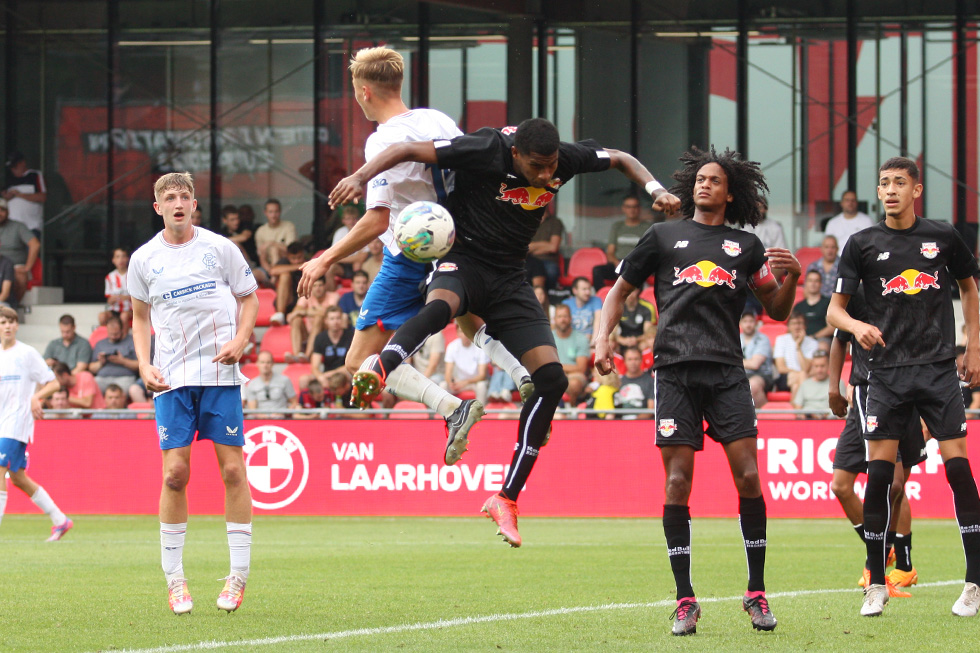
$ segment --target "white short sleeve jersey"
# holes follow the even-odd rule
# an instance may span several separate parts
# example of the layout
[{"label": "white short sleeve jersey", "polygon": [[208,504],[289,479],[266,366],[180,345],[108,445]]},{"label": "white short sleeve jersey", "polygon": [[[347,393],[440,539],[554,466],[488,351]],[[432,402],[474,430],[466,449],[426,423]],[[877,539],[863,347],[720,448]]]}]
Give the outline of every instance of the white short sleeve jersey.
[{"label": "white short sleeve jersey", "polygon": [[238,247],[228,239],[203,228],[195,227],[192,240],[182,245],[167,244],[161,231],[133,254],[128,272],[129,293],[133,298],[149,304],[151,324],[156,333],[153,360],[171,389],[186,386],[223,386],[240,385],[246,381],[237,364],[230,366],[211,362],[223,345],[233,339],[237,330],[238,308],[236,298],[249,295],[258,288],[251,270]]},{"label": "white short sleeve jersey", "polygon": [[0,438],[8,438],[27,443],[33,441],[34,423],[30,400],[36,390],[37,384],[45,384],[56,378],[36,349],[18,341],[10,348],[5,350],[0,347]]},{"label": "white short sleeve jersey", "polygon": [[[394,241],[392,227],[397,216],[404,207],[416,201],[441,201],[452,189],[452,178],[450,173],[422,163],[404,162],[374,177],[368,184],[366,209],[382,207],[390,209],[389,229],[379,237],[392,255],[399,255],[400,251]],[[459,136],[461,132],[453,120],[441,112],[431,109],[415,109],[394,117],[379,126],[375,132],[368,137],[365,148],[365,158],[369,161],[388,147],[397,143],[449,139]]]}]

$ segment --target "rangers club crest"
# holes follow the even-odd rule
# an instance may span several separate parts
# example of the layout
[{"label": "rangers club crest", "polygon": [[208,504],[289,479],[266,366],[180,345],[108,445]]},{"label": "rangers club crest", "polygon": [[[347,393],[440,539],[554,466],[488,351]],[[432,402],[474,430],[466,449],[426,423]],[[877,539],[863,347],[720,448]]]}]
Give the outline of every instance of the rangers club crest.
[{"label": "rangers club crest", "polygon": [[739,243],[729,240],[724,240],[722,247],[723,251],[731,257],[735,257],[741,253],[741,249]]},{"label": "rangers club crest", "polygon": [[265,425],[252,429],[245,434],[244,450],[248,481],[252,489],[253,498],[252,503],[257,508],[272,510],[282,508],[292,503],[301,495],[309,479],[310,465],[308,455],[299,438],[286,429],[271,425]]},{"label": "rangers club crest", "polygon": [[674,419],[663,419],[659,421],[658,432],[664,437],[669,437],[673,435],[676,431],[676,425]]},{"label": "rangers club crest", "polygon": [[928,259],[934,259],[938,255],[940,251],[935,242],[923,242],[920,251],[923,256]]},{"label": "rangers club crest", "polygon": [[209,252],[204,255],[202,262],[206,269],[210,270],[214,269],[217,265],[217,258],[211,253]]},{"label": "rangers club crest", "polygon": [[866,429],[868,433],[874,432],[878,426],[878,422],[877,417],[872,415],[868,415],[866,419]]}]

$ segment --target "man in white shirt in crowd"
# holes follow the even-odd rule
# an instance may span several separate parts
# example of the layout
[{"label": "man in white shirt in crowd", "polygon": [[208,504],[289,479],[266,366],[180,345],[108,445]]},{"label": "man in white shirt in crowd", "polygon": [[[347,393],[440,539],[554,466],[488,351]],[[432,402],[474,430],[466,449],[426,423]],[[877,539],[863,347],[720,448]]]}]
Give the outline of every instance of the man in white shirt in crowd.
[{"label": "man in white shirt in crowd", "polygon": [[286,256],[286,249],[289,244],[297,240],[297,235],[295,223],[281,219],[282,211],[279,199],[269,198],[264,205],[264,213],[267,222],[256,229],[254,239],[261,266],[270,277],[274,284],[275,280],[271,278],[271,270],[280,260]]},{"label": "man in white shirt in crowd", "polygon": [[844,192],[841,198],[840,205],[842,211],[828,222],[825,229],[825,235],[833,236],[837,239],[838,250],[842,252],[848,239],[852,234],[874,225],[874,221],[869,216],[858,210],[858,199],[855,191],[849,189]]},{"label": "man in white shirt in crowd", "polygon": [[13,151],[7,158],[6,165],[8,169],[6,178],[5,189],[1,195],[8,201],[11,219],[24,224],[40,239],[43,227],[44,203],[46,199],[46,186],[42,173],[38,170],[29,168],[24,156],[21,152]]},{"label": "man in white shirt in crowd", "polygon": [[[251,498],[243,456],[244,428],[240,386],[244,380],[238,364],[251,335],[258,312],[257,285],[250,268],[238,247],[227,238],[190,224],[191,214],[197,205],[190,173],[170,173],[159,178],[154,186],[154,210],[163,217],[165,228],[133,254],[127,279],[134,312],[133,335],[141,376],[148,391],[154,393],[158,437],[163,459],[163,481],[160,504],[161,557],[168,588],[170,608],[178,615],[190,612],[194,605],[184,576],[182,556],[188,513],[186,489],[190,476],[191,445],[195,439],[212,441],[225,488],[225,516],[232,568],[217,601],[218,608],[231,612],[240,607],[250,567],[251,533]],[[151,358],[151,326],[155,332],[154,351]]]},{"label": "man in white shirt in crowd", "polygon": [[788,391],[795,394],[801,383],[808,375],[812,359],[819,347],[818,341],[805,333],[805,315],[794,311],[789,317],[787,323],[787,333],[777,337],[773,350],[773,358],[778,375],[775,381],[775,389],[781,391]]},{"label": "man in white shirt in crowd", "polygon": [[478,401],[485,403],[487,399],[488,387],[488,369],[489,359],[482,349],[476,347],[472,340],[460,331],[459,337],[447,346],[445,357],[444,383],[447,390],[457,396],[466,391],[473,391]]}]

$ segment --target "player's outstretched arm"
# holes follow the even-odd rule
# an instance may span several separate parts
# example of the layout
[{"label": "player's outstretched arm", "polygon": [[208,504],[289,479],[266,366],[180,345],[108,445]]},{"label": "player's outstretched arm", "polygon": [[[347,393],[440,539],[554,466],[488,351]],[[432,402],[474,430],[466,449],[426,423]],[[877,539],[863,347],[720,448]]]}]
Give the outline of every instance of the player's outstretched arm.
[{"label": "player's outstretched arm", "polygon": [[845,352],[846,345],[838,337],[832,337],[831,346],[829,357],[829,406],[834,415],[841,417],[845,417],[847,410],[847,401],[840,393],[840,385],[841,375],[845,358]]},{"label": "player's outstretched arm", "polygon": [[435,147],[433,141],[417,141],[393,145],[385,149],[351,175],[341,180],[329,194],[329,206],[333,208],[350,201],[359,199],[363,194],[364,185],[372,178],[400,163],[410,161],[428,164],[434,164],[438,163]]},{"label": "player's outstretched arm", "polygon": [[133,315],[132,334],[139,364],[139,373],[145,384],[147,391],[154,393],[169,390],[170,386],[166,382],[160,370],[151,364],[150,342],[151,338],[150,333],[149,304],[132,297]]},{"label": "player's outstretched arm", "polygon": [[971,388],[980,385],[980,313],[980,303],[976,281],[973,277],[958,280],[967,338],[966,353],[963,359],[963,367],[960,371],[960,378],[969,384]]},{"label": "player's outstretched arm", "polygon": [[616,281],[603,303],[603,307],[598,321],[595,325],[593,344],[595,348],[595,368],[600,375],[606,375],[614,369],[613,352],[610,343],[610,335],[619,323],[626,297],[636,288],[620,276]]},{"label": "player's outstretched arm", "polygon": [[211,361],[226,365],[233,365],[240,360],[249,341],[255,325],[259,307],[258,299],[254,291],[246,295],[237,298],[239,308],[238,327],[234,338],[222,346],[217,355]]},{"label": "player's outstretched arm", "polygon": [[357,221],[352,229],[338,242],[326,250],[319,256],[301,265],[302,276],[298,284],[297,293],[299,297],[309,297],[315,280],[325,275],[332,265],[353,254],[360,251],[376,238],[382,235],[388,227],[390,218],[390,209],[378,207],[370,209]]},{"label": "player's outstretched arm", "polygon": [[853,318],[847,313],[846,307],[850,299],[850,295],[835,293],[831,296],[827,314],[827,323],[835,328],[851,333],[862,348],[869,351],[876,345],[885,346],[881,331],[877,327]]},{"label": "player's outstretched arm", "polygon": [[680,199],[666,191],[642,163],[630,154],[617,150],[605,148],[610,158],[610,167],[618,170],[636,184],[643,187],[654,198],[653,209],[671,216],[680,208]]}]

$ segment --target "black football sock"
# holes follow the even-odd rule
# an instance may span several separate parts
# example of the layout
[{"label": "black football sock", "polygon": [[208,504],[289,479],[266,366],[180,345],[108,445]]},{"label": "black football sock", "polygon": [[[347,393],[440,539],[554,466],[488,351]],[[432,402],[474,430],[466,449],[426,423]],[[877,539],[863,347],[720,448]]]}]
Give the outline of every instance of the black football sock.
[{"label": "black football sock", "polygon": [[536,461],[541,444],[546,437],[556,410],[568,385],[568,381],[560,363],[547,363],[531,374],[535,389],[524,405],[520,414],[518,437],[510,468],[501,493],[511,500],[516,501],[528,478]]},{"label": "black football sock", "polygon": [[907,534],[896,534],[895,541],[896,569],[907,572],[912,572],[911,551],[911,533]]},{"label": "black football sock", "polygon": [[758,592],[765,591],[764,575],[767,541],[767,520],[765,499],[761,496],[757,498],[749,498],[739,497],[739,520],[747,559],[749,580],[748,579],[748,592]]},{"label": "black football sock", "polygon": [[868,463],[868,480],[865,493],[864,510],[864,529],[867,553],[867,565],[870,572],[870,584],[885,585],[885,562],[887,553],[885,549],[886,531],[890,516],[889,494],[894,472],[894,463],[881,460],[873,460]]},{"label": "black football sock", "polygon": [[691,580],[691,520],[689,507],[685,505],[664,504],[663,526],[666,540],[668,556],[675,582],[677,600],[695,596]]},{"label": "black football sock", "polygon": [[966,559],[966,568],[965,581],[980,584],[980,498],[975,480],[972,473],[968,458],[956,457],[945,462],[947,480],[953,492],[956,517],[959,527]]},{"label": "black football sock", "polygon": [[382,376],[385,377],[421,346],[429,336],[434,334],[446,327],[453,318],[449,304],[441,300],[434,300],[429,302],[415,315],[398,328],[380,354],[379,361],[383,372]]},{"label": "black football sock", "polygon": [[[867,542],[864,536],[864,524],[862,523],[853,526],[855,532],[861,540],[866,546]],[[865,568],[869,568],[868,567],[867,557],[865,563]]]}]

